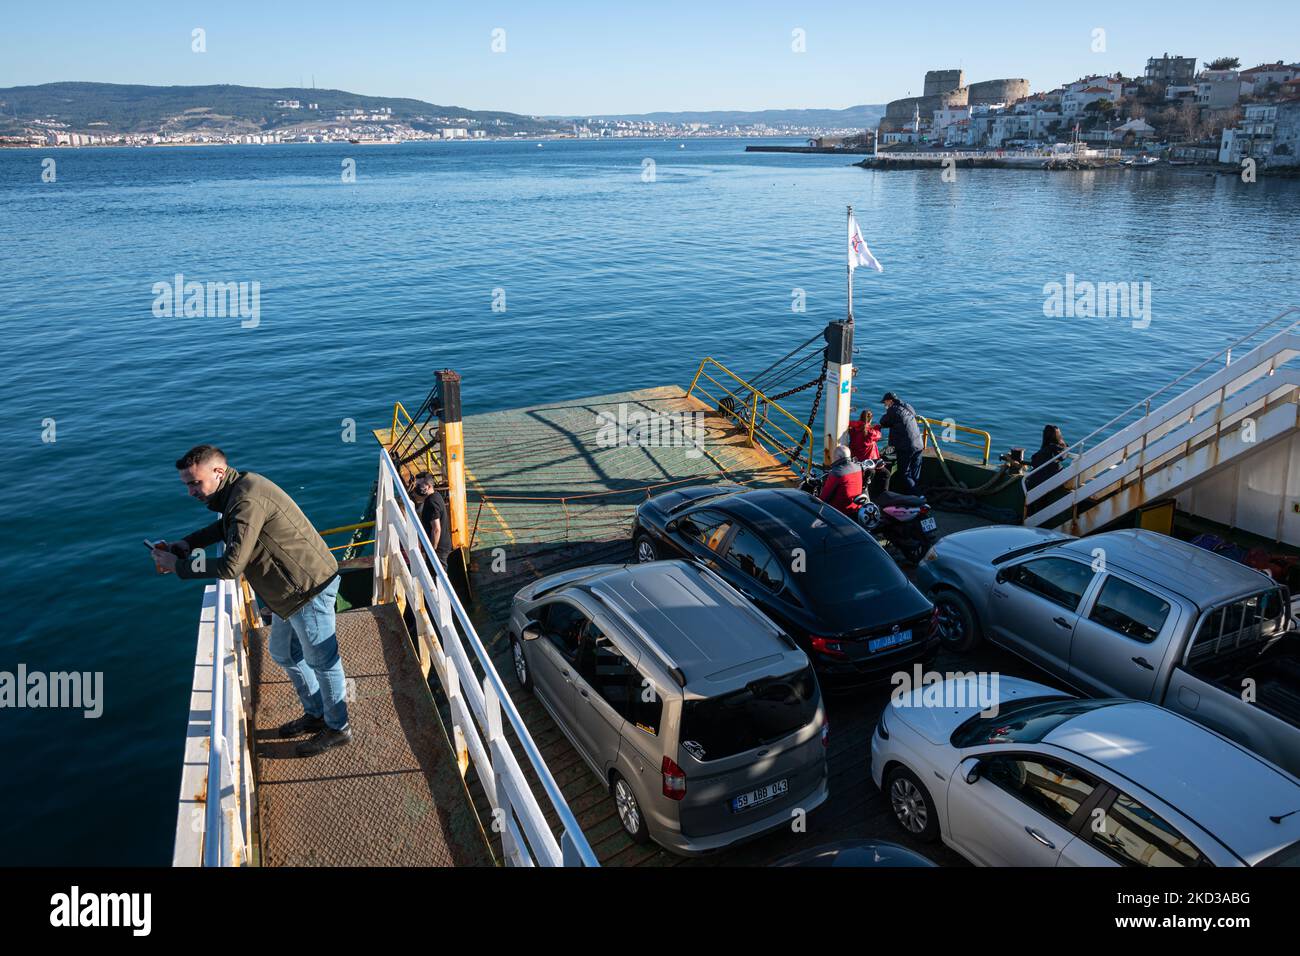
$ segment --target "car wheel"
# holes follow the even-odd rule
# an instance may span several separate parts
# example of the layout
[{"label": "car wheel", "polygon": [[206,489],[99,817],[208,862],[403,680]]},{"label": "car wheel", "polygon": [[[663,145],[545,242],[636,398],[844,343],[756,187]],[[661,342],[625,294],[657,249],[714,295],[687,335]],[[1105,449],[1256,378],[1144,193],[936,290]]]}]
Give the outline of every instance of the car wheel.
[{"label": "car wheel", "polygon": [[658,548],[648,534],[644,532],[639,532],[634,539],[636,559],[638,563],[649,563],[658,560],[659,556]]},{"label": "car wheel", "polygon": [[924,786],[912,772],[903,767],[894,767],[885,779],[885,793],[897,821],[910,835],[923,842],[936,842],[940,835],[936,809],[932,799]]},{"label": "car wheel", "polygon": [[512,633],[510,639],[512,661],[515,675],[521,687],[529,692],[533,692],[533,683],[531,677],[531,670],[528,665],[525,655],[522,641]]},{"label": "car wheel", "polygon": [[616,773],[612,776],[613,785],[612,789],[620,821],[625,832],[635,843],[642,844],[648,842],[649,836],[645,818],[630,784],[620,775]]},{"label": "car wheel", "polygon": [[936,593],[933,598],[938,614],[938,628],[941,641],[945,648],[952,651],[961,652],[969,651],[981,641],[980,627],[974,610],[964,596],[955,591],[945,589]]}]

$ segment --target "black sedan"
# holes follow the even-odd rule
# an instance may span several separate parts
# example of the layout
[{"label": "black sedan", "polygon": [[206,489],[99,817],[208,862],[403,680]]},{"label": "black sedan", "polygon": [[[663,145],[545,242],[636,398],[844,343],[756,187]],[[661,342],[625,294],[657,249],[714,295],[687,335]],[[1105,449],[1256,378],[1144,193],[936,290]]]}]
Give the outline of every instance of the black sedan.
[{"label": "black sedan", "polygon": [[636,558],[640,562],[683,557],[699,561],[719,574],[780,626],[806,651],[826,687],[855,686],[888,679],[892,673],[932,659],[940,647],[933,605],[908,580],[879,544],[852,520],[803,491],[792,489],[740,489],[724,485],[684,488],[658,495],[639,506],[633,533]]}]

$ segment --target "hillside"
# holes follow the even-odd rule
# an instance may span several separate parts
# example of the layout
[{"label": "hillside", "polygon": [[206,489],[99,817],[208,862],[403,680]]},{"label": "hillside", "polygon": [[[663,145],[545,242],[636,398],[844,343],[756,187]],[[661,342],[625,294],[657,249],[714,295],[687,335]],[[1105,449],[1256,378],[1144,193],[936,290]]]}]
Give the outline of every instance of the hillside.
[{"label": "hillside", "polygon": [[[421,129],[460,121],[457,125],[490,127],[499,132],[541,133],[557,128],[551,121],[500,111],[476,111],[454,106],[442,106],[414,99],[370,96],[338,90],[291,88],[272,89],[230,85],[190,86],[155,86],[76,82],[56,83],[0,89],[0,123],[12,127],[40,119],[57,121],[74,130],[96,129],[114,132],[141,132],[202,126],[267,131],[334,116],[340,111],[363,110],[370,113],[391,109],[391,119]],[[276,101],[299,100],[301,109],[276,107]],[[318,105],[318,111],[305,109],[309,103]]]}]

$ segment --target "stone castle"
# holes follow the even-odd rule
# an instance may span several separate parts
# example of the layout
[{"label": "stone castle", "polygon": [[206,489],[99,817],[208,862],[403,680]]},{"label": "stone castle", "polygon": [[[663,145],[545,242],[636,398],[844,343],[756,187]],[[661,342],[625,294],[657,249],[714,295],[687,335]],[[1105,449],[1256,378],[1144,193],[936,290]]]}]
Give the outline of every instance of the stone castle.
[{"label": "stone castle", "polygon": [[918,110],[923,120],[928,122],[934,110],[1003,103],[1011,104],[1029,95],[1029,82],[1022,78],[996,79],[966,85],[963,70],[931,70],[926,73],[923,96],[909,97],[890,102],[879,128],[884,131],[903,129],[911,125]]}]

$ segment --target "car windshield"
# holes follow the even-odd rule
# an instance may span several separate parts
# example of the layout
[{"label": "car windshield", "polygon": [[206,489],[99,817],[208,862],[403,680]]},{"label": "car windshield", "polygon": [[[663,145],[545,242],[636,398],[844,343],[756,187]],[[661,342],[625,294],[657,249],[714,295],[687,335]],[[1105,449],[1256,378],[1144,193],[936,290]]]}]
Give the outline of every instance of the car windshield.
[{"label": "car windshield", "polygon": [[783,738],[806,726],[816,715],[818,704],[817,684],[810,667],[788,675],[752,681],[743,689],[715,698],[688,701],[684,704],[680,736],[682,748],[698,760],[714,760],[737,754]]},{"label": "car windshield", "polygon": [[967,720],[956,729],[951,738],[952,745],[958,749],[995,743],[1039,743],[1050,732],[1075,716],[1115,704],[1116,700],[1085,700],[1062,696],[1027,698],[1000,706],[995,716],[987,717],[980,713]]}]

